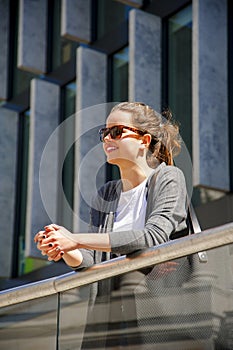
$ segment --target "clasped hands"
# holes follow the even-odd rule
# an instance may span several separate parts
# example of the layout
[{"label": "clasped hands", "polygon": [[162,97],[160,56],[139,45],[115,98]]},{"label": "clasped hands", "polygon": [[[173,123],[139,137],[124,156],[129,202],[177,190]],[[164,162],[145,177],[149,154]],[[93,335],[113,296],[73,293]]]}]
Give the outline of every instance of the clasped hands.
[{"label": "clasped hands", "polygon": [[78,244],[72,238],[72,233],[65,228],[61,226],[55,224],[51,224],[44,227],[44,231],[40,231],[35,235],[34,240],[37,244],[37,248],[40,250],[42,255],[47,255],[49,261],[57,261],[61,259],[65,253],[78,248]]}]

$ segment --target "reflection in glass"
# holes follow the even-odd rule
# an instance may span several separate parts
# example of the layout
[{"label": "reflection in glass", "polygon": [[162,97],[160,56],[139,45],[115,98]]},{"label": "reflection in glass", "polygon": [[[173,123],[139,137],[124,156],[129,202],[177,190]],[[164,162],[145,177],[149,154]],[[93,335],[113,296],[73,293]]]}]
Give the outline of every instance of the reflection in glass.
[{"label": "reflection in glass", "polygon": [[232,348],[232,339],[233,291],[232,287],[233,275],[233,244],[208,251],[208,263],[200,263],[197,254],[143,269],[98,282],[98,296],[94,299],[97,288],[97,284],[89,285],[90,289],[84,287],[63,293],[60,300],[60,314],[59,341],[60,349],[119,349],[123,347],[130,349],[159,349],[192,350],[219,349],[226,350]]},{"label": "reflection in glass", "polygon": [[57,314],[58,296],[54,295],[43,298],[37,299],[8,307],[2,308],[0,310],[0,350],[17,350],[46,349],[56,349],[57,335]]}]

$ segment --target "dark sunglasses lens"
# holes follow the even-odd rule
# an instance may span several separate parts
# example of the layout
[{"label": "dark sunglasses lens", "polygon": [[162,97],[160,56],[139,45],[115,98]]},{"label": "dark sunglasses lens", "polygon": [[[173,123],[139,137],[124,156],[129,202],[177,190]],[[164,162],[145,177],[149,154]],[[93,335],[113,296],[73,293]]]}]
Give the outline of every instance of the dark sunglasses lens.
[{"label": "dark sunglasses lens", "polygon": [[110,134],[112,139],[117,139],[121,138],[123,130],[123,128],[119,126],[115,126],[110,129]]},{"label": "dark sunglasses lens", "polygon": [[105,137],[110,133],[111,138],[114,139],[120,139],[122,135],[124,127],[120,126],[115,126],[111,128],[104,128],[100,129],[99,134],[101,143],[102,142],[104,142]]},{"label": "dark sunglasses lens", "polygon": [[102,135],[104,141],[104,138],[108,135],[110,131],[109,128],[104,128],[103,130],[103,134]]},{"label": "dark sunglasses lens", "polygon": [[103,142],[105,137],[106,137],[109,132],[107,128],[103,128],[99,130],[99,133],[100,141]]}]

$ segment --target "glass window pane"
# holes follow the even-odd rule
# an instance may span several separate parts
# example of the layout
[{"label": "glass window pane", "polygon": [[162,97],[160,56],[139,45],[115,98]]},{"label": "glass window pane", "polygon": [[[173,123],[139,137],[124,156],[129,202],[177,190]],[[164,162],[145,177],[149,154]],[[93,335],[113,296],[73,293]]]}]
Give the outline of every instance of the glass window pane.
[{"label": "glass window pane", "polygon": [[20,161],[19,175],[18,177],[19,183],[18,185],[20,190],[19,197],[20,202],[18,215],[19,235],[19,266],[18,271],[19,275],[20,275],[26,272],[25,267],[26,269],[24,256],[25,244],[25,238],[26,218],[27,196],[28,174],[28,160],[29,138],[30,109],[20,116],[20,137],[19,148],[20,152],[19,153],[21,158]]},{"label": "glass window pane", "polygon": [[66,63],[72,59],[76,59],[76,49],[78,48],[79,44],[78,42],[75,42],[62,37],[61,38],[60,32],[61,34],[61,0],[56,0],[58,1],[53,2],[53,18],[52,39],[52,43],[51,58],[50,56],[51,62],[51,70],[55,70],[61,65]]},{"label": "glass window pane", "polygon": [[123,101],[127,101],[128,99],[128,80],[129,52],[129,48],[127,47],[113,55],[113,72],[112,77],[113,81],[112,88],[112,101],[120,102]]},{"label": "glass window pane", "polygon": [[[68,209],[67,205],[63,199],[62,201],[63,196],[61,195],[59,202],[59,223],[71,230],[72,230],[72,224],[73,220],[72,215],[70,208],[73,208],[73,198],[74,176],[74,147],[72,146],[65,157],[63,153],[67,143],[67,141],[69,145],[70,140],[74,140],[74,133],[75,127],[73,124],[73,118],[71,118],[70,122],[63,124],[65,125],[64,134],[60,136],[61,149],[60,147],[61,155],[60,153],[63,170],[62,168],[62,181],[64,193],[68,202],[69,207]],[[76,87],[76,82],[74,81],[64,87],[63,112],[63,122],[75,113]]]},{"label": "glass window pane", "polygon": [[181,123],[181,135],[191,155],[192,153],[192,6],[190,5],[168,19],[168,104],[172,111],[174,116]]},{"label": "glass window pane", "polygon": [[127,6],[119,2],[112,0],[98,0],[97,15],[97,36],[96,40],[101,38],[114,29],[122,22],[128,18],[129,10],[132,8],[129,6]]},{"label": "glass window pane", "polygon": [[18,169],[18,179],[17,218],[17,232],[20,236],[16,237],[18,253],[17,252],[18,261],[15,261],[17,271],[16,274],[18,276],[28,273],[34,270],[42,267],[48,264],[48,262],[41,259],[37,259],[25,257],[25,241],[26,219],[27,198],[28,182],[28,171],[29,137],[30,111],[29,110],[20,115],[19,128],[19,141],[18,152],[19,156]]},{"label": "glass window pane", "polygon": [[[129,58],[129,50],[128,46],[116,53],[112,57],[112,101],[119,102],[128,100],[128,80]],[[120,176],[118,167],[114,165],[107,164],[106,169],[106,175],[107,181],[114,179],[119,179]]]}]

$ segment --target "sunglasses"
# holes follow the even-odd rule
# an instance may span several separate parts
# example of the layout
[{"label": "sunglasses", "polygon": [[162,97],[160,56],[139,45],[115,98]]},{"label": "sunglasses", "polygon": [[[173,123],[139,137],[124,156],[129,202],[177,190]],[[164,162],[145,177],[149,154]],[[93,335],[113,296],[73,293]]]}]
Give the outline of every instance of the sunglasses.
[{"label": "sunglasses", "polygon": [[143,135],[147,132],[145,131],[139,130],[135,128],[122,125],[118,125],[108,128],[101,128],[99,131],[100,141],[103,142],[105,138],[109,133],[111,137],[113,139],[120,139],[125,129],[128,130],[132,131],[140,135]]}]

